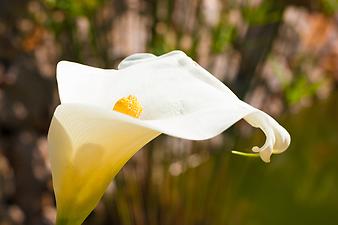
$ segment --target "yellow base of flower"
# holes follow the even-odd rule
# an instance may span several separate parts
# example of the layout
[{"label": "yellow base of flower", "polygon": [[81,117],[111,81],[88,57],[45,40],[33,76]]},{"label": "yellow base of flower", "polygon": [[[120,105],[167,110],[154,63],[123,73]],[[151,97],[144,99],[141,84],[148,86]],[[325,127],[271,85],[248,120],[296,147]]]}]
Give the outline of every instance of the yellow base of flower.
[{"label": "yellow base of flower", "polygon": [[66,219],[61,219],[57,218],[56,223],[55,225],[80,225],[84,222],[82,221],[77,221]]}]

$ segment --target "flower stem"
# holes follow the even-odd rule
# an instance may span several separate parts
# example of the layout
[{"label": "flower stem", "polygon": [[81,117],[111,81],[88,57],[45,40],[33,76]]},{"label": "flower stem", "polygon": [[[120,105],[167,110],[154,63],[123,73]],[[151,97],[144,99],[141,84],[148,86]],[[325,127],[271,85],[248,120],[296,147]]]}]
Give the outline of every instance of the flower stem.
[{"label": "flower stem", "polygon": [[237,151],[231,151],[231,153],[234,153],[232,154],[248,157],[259,157],[260,156],[259,153],[248,153]]}]

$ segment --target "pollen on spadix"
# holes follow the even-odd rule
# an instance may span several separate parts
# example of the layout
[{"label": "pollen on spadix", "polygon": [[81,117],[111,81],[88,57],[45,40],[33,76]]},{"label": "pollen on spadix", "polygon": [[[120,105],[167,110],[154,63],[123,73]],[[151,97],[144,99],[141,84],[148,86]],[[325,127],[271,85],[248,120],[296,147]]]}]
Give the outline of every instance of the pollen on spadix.
[{"label": "pollen on spadix", "polygon": [[131,95],[127,96],[129,97],[124,97],[118,100],[115,104],[113,108],[113,110],[136,118],[139,118],[143,110],[142,106],[135,96]]}]

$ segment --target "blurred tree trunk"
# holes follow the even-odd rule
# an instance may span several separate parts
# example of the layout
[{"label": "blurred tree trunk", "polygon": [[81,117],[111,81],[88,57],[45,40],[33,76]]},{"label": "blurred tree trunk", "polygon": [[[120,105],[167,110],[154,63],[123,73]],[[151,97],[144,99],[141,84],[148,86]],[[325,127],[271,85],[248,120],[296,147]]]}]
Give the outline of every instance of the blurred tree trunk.
[{"label": "blurred tree trunk", "polygon": [[256,23],[250,24],[243,40],[241,41],[239,49],[241,57],[240,67],[234,82],[234,89],[236,93],[240,98],[244,98],[246,94],[249,90],[254,80],[253,79],[259,76],[261,69],[260,65],[263,65],[267,57],[271,50],[273,43],[276,38],[278,34],[278,30],[282,23],[282,16],[285,8],[286,8],[285,4],[274,3],[268,5],[266,11],[270,12],[270,13],[279,17],[276,21],[269,21],[269,16],[267,16],[265,23],[259,24]]},{"label": "blurred tree trunk", "polygon": [[264,62],[270,51],[273,43],[276,37],[281,23],[277,21],[276,23],[266,24],[267,25],[251,26],[249,27],[242,44],[240,48],[241,58],[242,56],[239,71],[234,82],[234,89],[239,98],[244,98],[246,94],[249,90],[254,78],[261,72],[260,67]]},{"label": "blurred tree trunk", "polygon": [[[266,21],[262,24],[250,24],[243,40],[239,44],[239,48],[241,59],[240,67],[233,85],[235,92],[240,98],[244,98],[249,91],[251,86],[254,86],[255,81],[259,80],[261,69],[260,65],[263,65],[267,57],[271,50],[274,41],[278,35],[279,28],[282,24],[282,18],[284,10],[289,6],[300,6],[312,10],[319,10],[322,6],[323,2],[319,0],[280,0],[273,2],[263,0],[263,4],[266,2],[268,6]],[[278,15],[279,19],[274,18],[274,21],[270,22],[269,14]]]}]

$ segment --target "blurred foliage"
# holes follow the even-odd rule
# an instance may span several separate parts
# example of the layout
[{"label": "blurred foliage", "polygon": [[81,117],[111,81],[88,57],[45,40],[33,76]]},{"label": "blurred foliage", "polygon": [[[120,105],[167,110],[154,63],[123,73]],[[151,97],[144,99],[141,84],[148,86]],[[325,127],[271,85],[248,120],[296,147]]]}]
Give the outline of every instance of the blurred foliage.
[{"label": "blurred foliage", "polygon": [[324,13],[328,14],[329,15],[335,15],[338,9],[338,2],[334,0],[321,0],[321,5]]},{"label": "blurred foliage", "polygon": [[[261,3],[256,6],[245,5],[242,9],[242,13],[243,17],[249,24],[254,25],[263,25],[269,23],[280,22],[282,18],[285,5],[285,3],[279,1],[275,1],[263,0]],[[251,1],[247,1],[248,3]]]},{"label": "blurred foliage", "polygon": [[299,76],[298,76],[297,80],[293,82],[291,86],[290,85],[286,91],[286,97],[288,102],[292,105],[297,103],[302,99],[306,97],[310,97],[314,95],[320,86],[320,82],[314,83],[309,82],[306,77],[307,76],[301,75]]},{"label": "blurred foliage", "polygon": [[235,43],[237,36],[237,32],[235,27],[231,24],[226,22],[226,19],[224,19],[212,30],[213,42],[212,41],[211,51],[216,54],[222,53],[222,52],[226,50],[226,47],[230,46]]},{"label": "blurred foliage", "polygon": [[195,225],[212,224],[216,225],[313,224],[334,225],[338,223],[338,200],[335,191],[338,184],[337,126],[338,34],[337,18],[338,4],[336,0],[228,0],[224,1],[218,0],[83,0],[3,0],[0,9],[0,225],[45,225],[54,223],[55,209],[47,152],[46,135],[52,113],[59,102],[56,89],[55,64],[62,59],[108,68],[115,67],[121,59],[135,52],[149,52],[160,54],[176,49],[183,50],[248,102],[279,118],[291,133],[292,145],[286,153],[274,157],[271,164],[264,164],[258,159],[244,158],[229,154],[232,149],[240,150],[264,141],[262,133],[241,122],[214,139],[202,142],[193,142],[162,136],[149,144],[130,161],[111,184],[99,205],[88,219],[85,224],[161,225],[172,224]]},{"label": "blurred foliage", "polygon": [[96,11],[99,6],[101,6],[104,1],[105,0],[71,0],[44,0],[47,6],[57,10],[60,10],[69,14],[69,16],[75,17],[78,16],[87,16],[92,15]]}]

